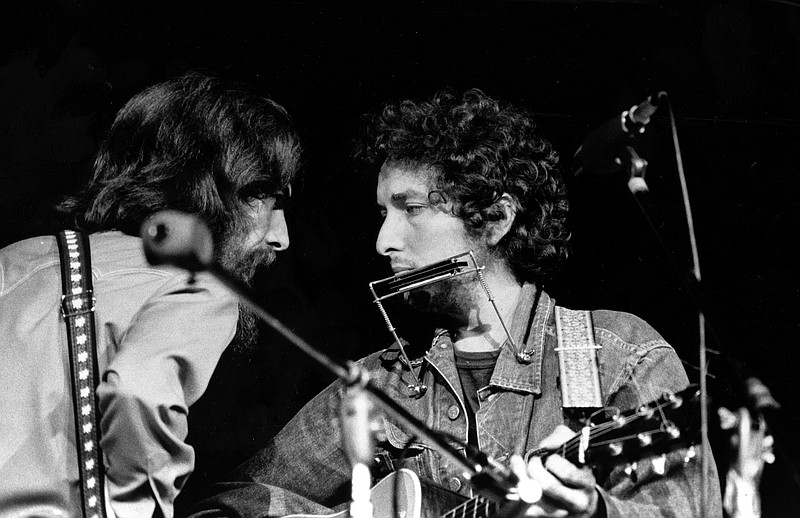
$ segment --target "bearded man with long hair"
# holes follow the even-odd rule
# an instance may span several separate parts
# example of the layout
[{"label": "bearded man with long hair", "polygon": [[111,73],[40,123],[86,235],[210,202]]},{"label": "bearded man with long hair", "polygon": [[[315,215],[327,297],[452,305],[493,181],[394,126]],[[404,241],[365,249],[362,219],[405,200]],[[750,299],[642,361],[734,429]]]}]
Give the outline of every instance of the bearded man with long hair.
[{"label": "bearded man with long hair", "polygon": [[[216,243],[215,260],[244,283],[290,244],[282,205],[300,166],[300,144],[288,114],[278,103],[246,87],[203,74],[192,73],[151,87],[135,96],[120,110],[97,154],[92,178],[81,192],[63,201],[59,207],[76,229],[89,235],[99,382],[96,391],[108,513],[118,516],[173,516],[173,503],[194,467],[194,451],[186,442],[188,409],[204,393],[221,354],[235,338],[239,344],[254,340],[254,319],[220,283],[203,273],[192,276],[174,267],[153,267],[147,263],[138,233],[144,220],[161,209],[193,213],[207,224]],[[42,236],[17,242],[0,251],[0,414],[5,422],[0,431],[0,510],[13,516],[80,516],[82,510],[77,445],[66,330],[61,313],[61,275],[56,237]]]}]

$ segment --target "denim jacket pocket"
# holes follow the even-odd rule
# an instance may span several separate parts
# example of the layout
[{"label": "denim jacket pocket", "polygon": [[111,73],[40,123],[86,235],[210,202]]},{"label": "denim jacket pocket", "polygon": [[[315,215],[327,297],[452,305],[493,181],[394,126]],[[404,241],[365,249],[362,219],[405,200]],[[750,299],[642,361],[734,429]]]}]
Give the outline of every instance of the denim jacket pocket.
[{"label": "denim jacket pocket", "polygon": [[431,449],[412,434],[408,433],[383,417],[382,419],[383,435],[378,442],[376,450],[376,465],[372,475],[381,478],[390,472],[402,468],[408,468],[423,477],[433,477],[433,471],[431,464]]},{"label": "denim jacket pocket", "polygon": [[381,418],[386,441],[393,448],[400,452],[408,448],[410,455],[417,454],[427,447],[420,440],[420,438],[408,433],[390,421],[385,418]]}]

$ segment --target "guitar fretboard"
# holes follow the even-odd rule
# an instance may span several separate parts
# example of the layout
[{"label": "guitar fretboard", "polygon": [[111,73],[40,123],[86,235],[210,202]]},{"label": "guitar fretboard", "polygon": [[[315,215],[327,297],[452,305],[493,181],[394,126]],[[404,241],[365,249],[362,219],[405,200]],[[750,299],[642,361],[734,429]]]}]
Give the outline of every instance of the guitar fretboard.
[{"label": "guitar fretboard", "polygon": [[444,514],[441,518],[486,518],[493,515],[497,509],[496,503],[479,496],[471,499],[465,502]]}]

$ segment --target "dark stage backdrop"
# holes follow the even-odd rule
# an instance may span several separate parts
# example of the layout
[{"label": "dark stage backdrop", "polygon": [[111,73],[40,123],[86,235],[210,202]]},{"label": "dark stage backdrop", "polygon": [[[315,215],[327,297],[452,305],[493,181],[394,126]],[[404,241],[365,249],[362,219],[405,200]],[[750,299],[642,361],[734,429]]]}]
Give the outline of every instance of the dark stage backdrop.
[{"label": "dark stage backdrop", "polygon": [[[722,358],[742,358],[749,372],[763,381],[783,407],[775,422],[783,461],[766,469],[763,491],[764,517],[786,516],[800,505],[800,491],[791,476],[800,463],[793,438],[800,429],[798,261],[797,255],[800,140],[800,10],[795,1],[433,2],[322,2],[66,1],[6,2],[0,15],[0,245],[54,229],[52,203],[85,179],[96,144],[121,104],[142,87],[195,68],[254,83],[287,107],[295,119],[307,150],[304,183],[289,216],[293,245],[258,281],[259,296],[292,328],[334,357],[355,359],[390,342],[366,285],[389,272],[372,247],[378,224],[373,185],[359,181],[348,152],[361,115],[394,98],[431,96],[437,89],[478,87],[493,96],[524,105],[536,114],[540,130],[558,148],[569,182],[573,209],[574,251],[572,263],[549,289],[563,305],[631,311],[651,322],[675,347],[696,380],[698,319],[687,292],[679,286],[625,187],[626,174],[573,178],[573,152],[593,128],[659,90],[668,92],[674,108],[697,232],[705,298],[719,342],[711,342],[711,372],[720,380],[730,372]],[[275,432],[309,398],[331,378],[271,332],[265,331],[258,350],[249,355],[226,355],[206,396],[193,408],[191,440],[198,448],[198,467],[184,498],[200,494],[204,483],[242,460]],[[660,108],[636,149],[649,163],[647,177],[655,207],[653,220],[681,273],[690,269],[690,253],[667,111]],[[730,456],[719,433],[711,433],[722,471]],[[399,330],[411,318],[396,309]]]}]

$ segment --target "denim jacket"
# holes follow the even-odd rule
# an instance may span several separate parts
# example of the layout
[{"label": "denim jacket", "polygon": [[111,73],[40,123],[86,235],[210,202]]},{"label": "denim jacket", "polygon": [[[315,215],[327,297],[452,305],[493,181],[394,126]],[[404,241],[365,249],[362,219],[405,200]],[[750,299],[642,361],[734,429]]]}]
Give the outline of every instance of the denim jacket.
[{"label": "denim jacket", "polygon": [[[292,513],[321,513],[347,500],[351,470],[341,446],[341,429],[338,416],[343,387],[337,381],[312,399],[264,449],[242,468],[244,482],[216,488],[221,492],[197,508],[223,510],[223,514],[241,516],[275,516]],[[502,464],[512,455],[529,452],[559,424],[570,424],[562,412],[558,378],[557,342],[553,299],[530,284],[525,286],[526,303],[519,306],[509,329],[516,343],[532,354],[530,363],[520,363],[511,347],[503,347],[488,387],[479,390],[480,407],[476,414],[479,448]],[[648,324],[633,315],[608,311],[592,311],[604,404],[627,410],[656,399],[666,391],[679,391],[689,383],[677,354]],[[444,330],[438,330],[425,357],[410,362],[428,389],[420,399],[410,396],[408,386],[413,381],[395,346],[360,360],[373,382],[429,427],[468,442],[468,421],[450,335]],[[608,516],[700,516],[700,464],[698,459],[686,464],[683,450],[668,454],[664,475],[657,475],[650,462],[638,462],[634,474],[626,475],[622,466],[598,475],[598,488]],[[424,479],[461,495],[472,496],[472,488],[460,471],[425,440],[414,437],[399,423],[384,415],[379,420],[381,427],[375,461],[375,477],[399,467],[409,467]],[[718,475],[712,459],[708,476],[708,517],[722,516]]]}]

